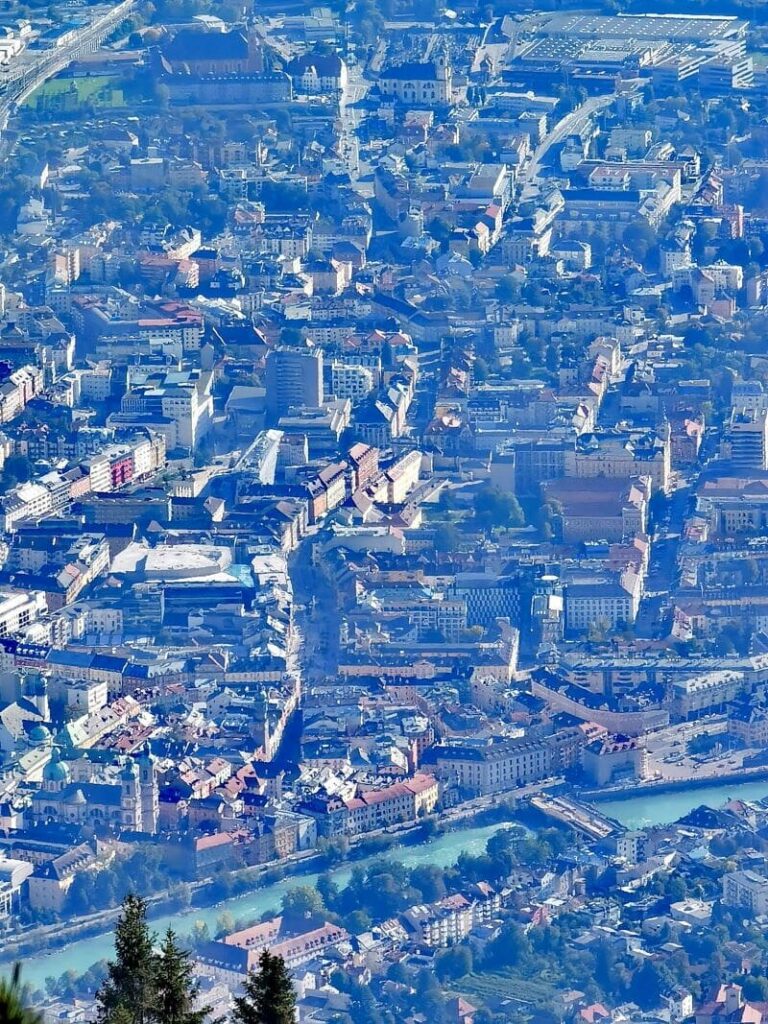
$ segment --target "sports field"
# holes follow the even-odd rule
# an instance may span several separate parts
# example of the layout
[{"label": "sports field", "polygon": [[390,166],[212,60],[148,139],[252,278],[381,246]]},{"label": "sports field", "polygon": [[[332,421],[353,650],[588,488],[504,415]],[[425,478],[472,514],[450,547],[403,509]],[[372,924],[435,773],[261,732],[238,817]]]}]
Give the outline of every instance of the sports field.
[{"label": "sports field", "polygon": [[60,77],[52,79],[45,83],[31,95],[27,101],[29,105],[38,109],[43,108],[74,109],[88,102],[100,107],[123,107],[124,101],[122,89],[115,87],[116,78],[104,75],[100,76],[69,78]]}]

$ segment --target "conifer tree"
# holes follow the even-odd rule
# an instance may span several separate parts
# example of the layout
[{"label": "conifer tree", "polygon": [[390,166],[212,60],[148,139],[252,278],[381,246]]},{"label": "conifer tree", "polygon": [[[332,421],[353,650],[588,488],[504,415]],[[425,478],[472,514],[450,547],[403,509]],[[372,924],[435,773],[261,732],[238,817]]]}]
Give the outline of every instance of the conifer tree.
[{"label": "conifer tree", "polygon": [[10,979],[0,978],[0,1021],[4,1024],[41,1024],[42,1016],[27,1006],[20,976],[21,966],[17,963],[14,968]]},{"label": "conifer tree", "polygon": [[115,931],[115,959],[108,964],[108,975],[98,994],[98,1021],[102,1024],[150,1024],[153,1018],[157,1000],[157,959],[153,951],[153,939],[146,920],[147,905],[145,900],[130,894],[124,900]]},{"label": "conifer tree", "polygon": [[189,953],[178,945],[175,933],[169,926],[163,941],[157,963],[157,998],[155,1012],[158,1024],[204,1024],[212,1009],[207,1006],[196,1010],[196,1004],[199,988],[193,977],[193,972]]},{"label": "conifer tree", "polygon": [[296,1017],[295,994],[289,973],[281,956],[272,956],[266,948],[260,955],[258,971],[250,971],[244,986],[245,995],[236,999],[233,1017],[236,1024],[294,1024]]},{"label": "conifer tree", "polygon": [[127,1008],[122,1005],[118,1005],[110,1014],[109,1018],[109,1024],[133,1024],[133,1018],[131,1013]]}]

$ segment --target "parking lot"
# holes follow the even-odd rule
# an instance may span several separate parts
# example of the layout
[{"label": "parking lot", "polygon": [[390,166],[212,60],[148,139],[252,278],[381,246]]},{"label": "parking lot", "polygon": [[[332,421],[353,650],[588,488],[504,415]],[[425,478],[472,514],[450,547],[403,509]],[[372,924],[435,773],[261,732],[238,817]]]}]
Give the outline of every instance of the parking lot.
[{"label": "parking lot", "polygon": [[[649,735],[646,739],[646,748],[648,752],[648,770],[650,775],[662,779],[675,780],[725,775],[742,769],[744,758],[757,752],[750,749],[736,749],[727,734],[726,721],[721,718],[713,718],[694,723],[682,723]],[[711,743],[712,750],[703,750],[708,744],[707,737]]]}]

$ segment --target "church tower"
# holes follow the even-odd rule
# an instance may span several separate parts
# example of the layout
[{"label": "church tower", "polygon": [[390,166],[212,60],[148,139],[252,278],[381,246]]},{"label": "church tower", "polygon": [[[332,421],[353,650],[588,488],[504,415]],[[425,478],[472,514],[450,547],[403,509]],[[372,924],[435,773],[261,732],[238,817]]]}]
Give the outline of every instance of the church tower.
[{"label": "church tower", "polygon": [[138,831],[142,831],[142,809],[139,778],[139,769],[133,760],[129,759],[120,773],[121,799],[121,823],[124,828]]},{"label": "church tower", "polygon": [[269,702],[266,692],[262,687],[254,701],[253,718],[250,730],[251,735],[257,745],[263,748],[265,759],[270,760]]},{"label": "church tower", "polygon": [[37,671],[27,671],[22,678],[22,686],[25,697],[36,707],[43,721],[47,723],[50,719],[50,712],[47,683],[44,677]]},{"label": "church tower", "polygon": [[441,48],[434,58],[435,75],[436,83],[436,101],[440,104],[450,104],[452,97],[452,68],[448,54],[444,48]]},{"label": "church tower", "polygon": [[159,792],[156,775],[156,761],[146,745],[138,761],[139,772],[142,831],[155,834],[158,828],[159,804]]}]

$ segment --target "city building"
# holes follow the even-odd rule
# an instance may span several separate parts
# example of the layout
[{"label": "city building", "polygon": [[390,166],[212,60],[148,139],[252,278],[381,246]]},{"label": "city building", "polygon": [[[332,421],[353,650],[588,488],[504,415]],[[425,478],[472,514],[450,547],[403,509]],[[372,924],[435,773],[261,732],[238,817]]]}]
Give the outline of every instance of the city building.
[{"label": "city building", "polygon": [[282,418],[302,409],[319,409],[323,404],[324,396],[323,373],[323,351],[316,347],[294,348],[283,347],[270,351],[267,357],[265,381],[266,393],[266,410],[268,422],[274,425]]}]

